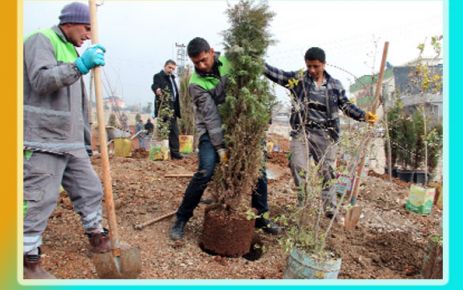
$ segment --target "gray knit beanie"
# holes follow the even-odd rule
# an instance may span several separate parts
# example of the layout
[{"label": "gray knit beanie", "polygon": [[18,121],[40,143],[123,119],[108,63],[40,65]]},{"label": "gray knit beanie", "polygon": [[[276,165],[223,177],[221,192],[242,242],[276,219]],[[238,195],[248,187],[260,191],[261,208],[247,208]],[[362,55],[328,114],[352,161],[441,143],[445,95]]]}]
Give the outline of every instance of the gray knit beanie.
[{"label": "gray knit beanie", "polygon": [[85,4],[77,2],[73,2],[63,7],[61,11],[61,15],[59,17],[60,22],[59,24],[71,23],[86,24],[90,24],[89,9],[89,7]]}]

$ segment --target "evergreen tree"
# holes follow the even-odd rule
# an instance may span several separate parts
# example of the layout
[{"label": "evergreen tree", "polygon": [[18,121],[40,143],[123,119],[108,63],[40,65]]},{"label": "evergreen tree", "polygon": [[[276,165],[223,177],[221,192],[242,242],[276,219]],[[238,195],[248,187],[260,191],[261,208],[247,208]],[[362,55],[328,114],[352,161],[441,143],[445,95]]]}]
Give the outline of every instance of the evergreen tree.
[{"label": "evergreen tree", "polygon": [[229,59],[232,69],[230,73],[225,103],[219,108],[225,133],[225,142],[229,155],[229,159],[226,165],[218,167],[214,176],[213,191],[219,202],[225,204],[228,209],[245,209],[251,205],[251,194],[255,186],[263,164],[263,145],[265,138],[265,133],[271,117],[271,106],[275,97],[271,94],[267,80],[263,78],[264,60],[263,58],[267,48],[272,42],[268,30],[269,24],[274,15],[266,3],[255,4],[251,1],[242,0],[234,6],[227,9],[227,13],[231,27],[224,32],[225,56]]}]

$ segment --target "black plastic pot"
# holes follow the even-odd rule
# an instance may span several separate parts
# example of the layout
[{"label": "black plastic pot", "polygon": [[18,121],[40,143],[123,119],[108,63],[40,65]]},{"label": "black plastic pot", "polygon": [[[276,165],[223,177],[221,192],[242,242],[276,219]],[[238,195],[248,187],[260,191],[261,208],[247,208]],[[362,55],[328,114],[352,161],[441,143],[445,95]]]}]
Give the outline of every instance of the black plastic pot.
[{"label": "black plastic pot", "polygon": [[[391,171],[392,175],[393,178],[397,178],[398,177],[397,173],[398,169],[395,167],[393,167]],[[388,174],[389,174],[389,170],[388,167],[385,167],[385,173]]]},{"label": "black plastic pot", "polygon": [[[425,175],[426,177],[425,171],[415,171],[414,174],[413,178],[413,182],[419,184],[425,184]],[[428,173],[428,177],[427,180],[429,183],[431,176],[432,175]]]},{"label": "black plastic pot", "polygon": [[414,171],[409,170],[405,170],[397,169],[397,175],[400,180],[407,182],[411,182],[413,181]]}]

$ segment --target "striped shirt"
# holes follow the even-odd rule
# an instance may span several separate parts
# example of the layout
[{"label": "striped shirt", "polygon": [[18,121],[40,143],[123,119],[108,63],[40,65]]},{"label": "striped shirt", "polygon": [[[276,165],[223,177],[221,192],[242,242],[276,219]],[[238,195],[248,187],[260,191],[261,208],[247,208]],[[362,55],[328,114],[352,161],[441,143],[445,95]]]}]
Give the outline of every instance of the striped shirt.
[{"label": "striped shirt", "polygon": [[324,82],[318,87],[307,71],[297,71],[287,72],[265,64],[265,76],[274,82],[290,89],[293,100],[292,115],[291,113],[290,123],[293,130],[292,135],[296,134],[301,128],[301,124],[304,124],[307,129],[325,129],[331,131],[334,140],[338,140],[339,128],[339,109],[348,116],[358,121],[364,121],[365,112],[356,106],[346,98],[345,92],[340,81],[331,77],[325,70],[324,75]]}]

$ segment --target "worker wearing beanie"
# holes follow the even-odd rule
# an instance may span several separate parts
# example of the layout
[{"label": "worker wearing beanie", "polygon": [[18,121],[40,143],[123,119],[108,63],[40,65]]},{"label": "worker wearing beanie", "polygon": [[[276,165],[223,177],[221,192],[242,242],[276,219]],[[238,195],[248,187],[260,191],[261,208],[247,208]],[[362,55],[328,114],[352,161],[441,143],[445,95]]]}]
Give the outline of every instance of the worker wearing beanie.
[{"label": "worker wearing beanie", "polygon": [[80,215],[83,226],[90,242],[91,250],[95,252],[104,252],[110,250],[110,243],[107,230],[102,228],[102,199],[103,193],[101,183],[90,162],[90,130],[87,118],[87,99],[82,75],[86,74],[94,67],[104,65],[104,47],[100,45],[90,46],[80,57],[75,47],[80,47],[85,41],[90,39],[90,27],[89,6],[76,2],[64,6],[59,17],[59,25],[33,33],[24,40],[24,163],[24,190],[23,265],[25,279],[49,279],[55,277],[41,267],[41,238],[48,220],[56,205],[61,184],[71,199],[75,211]]}]

